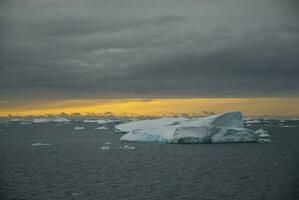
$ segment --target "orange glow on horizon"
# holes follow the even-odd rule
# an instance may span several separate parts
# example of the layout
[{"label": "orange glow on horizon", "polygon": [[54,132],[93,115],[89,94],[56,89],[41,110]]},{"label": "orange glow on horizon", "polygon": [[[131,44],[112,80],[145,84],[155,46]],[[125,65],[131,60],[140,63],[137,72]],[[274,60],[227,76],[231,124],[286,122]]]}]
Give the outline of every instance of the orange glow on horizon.
[{"label": "orange glow on horizon", "polygon": [[17,116],[30,116],[53,115],[59,115],[62,113],[69,115],[76,113],[80,113],[80,115],[96,115],[101,116],[105,115],[122,116],[172,116],[186,114],[184,115],[194,116],[203,115],[203,112],[213,112],[218,113],[236,110],[240,110],[246,116],[291,116],[299,116],[299,97],[283,97],[281,98],[179,98],[157,99],[119,99],[103,100],[89,99],[55,100],[39,100],[22,103],[13,101],[0,101],[0,116],[6,116],[10,115]]}]

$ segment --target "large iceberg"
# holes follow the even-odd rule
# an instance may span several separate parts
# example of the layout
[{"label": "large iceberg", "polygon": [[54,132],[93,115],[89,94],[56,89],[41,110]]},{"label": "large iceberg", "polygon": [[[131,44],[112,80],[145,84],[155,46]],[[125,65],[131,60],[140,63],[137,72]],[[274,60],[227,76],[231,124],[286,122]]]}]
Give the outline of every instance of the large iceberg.
[{"label": "large iceberg", "polygon": [[159,142],[164,143],[225,143],[248,142],[256,142],[260,139],[259,135],[252,130],[244,128],[242,121],[242,115],[240,111],[236,111],[205,117],[189,119],[187,118],[171,118],[151,119],[135,121],[122,124],[115,126],[115,129],[119,132],[127,133],[120,138],[121,141]]}]

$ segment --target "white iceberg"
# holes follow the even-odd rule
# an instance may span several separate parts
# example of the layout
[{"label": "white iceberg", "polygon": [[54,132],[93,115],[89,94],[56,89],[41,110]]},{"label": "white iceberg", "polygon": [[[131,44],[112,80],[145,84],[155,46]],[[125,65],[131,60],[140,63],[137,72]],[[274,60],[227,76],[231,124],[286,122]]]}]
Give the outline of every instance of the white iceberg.
[{"label": "white iceberg", "polygon": [[51,121],[47,118],[36,118],[31,121],[34,123],[47,123]]},{"label": "white iceberg", "polygon": [[101,150],[109,150],[110,148],[111,147],[107,145],[103,145],[101,148]]},{"label": "white iceberg", "polygon": [[62,117],[56,117],[54,118],[36,118],[31,121],[34,123],[43,123],[54,122],[63,123],[61,122],[68,123],[71,121],[69,119]]},{"label": "white iceberg", "polygon": [[115,129],[119,132],[127,133],[120,138],[121,141],[131,141],[150,142],[173,143],[224,143],[247,142],[257,142],[260,137],[252,130],[244,128],[242,121],[242,114],[238,111],[233,112],[229,112],[221,114],[205,117],[189,119],[185,118],[168,118],[140,120],[126,123],[115,126]]},{"label": "white iceberg", "polygon": [[124,146],[120,146],[120,149],[128,149],[129,150],[136,149],[135,146],[125,145]]},{"label": "white iceberg", "polygon": [[280,125],[280,127],[287,128],[291,128],[296,126],[293,125]]},{"label": "white iceberg", "polygon": [[105,130],[109,129],[105,126],[101,126],[101,127],[94,128],[97,130]]},{"label": "white iceberg", "polygon": [[74,130],[84,130],[86,128],[84,127],[74,127]]},{"label": "white iceberg", "polygon": [[21,122],[20,125],[29,125],[33,123],[30,122]]},{"label": "white iceberg", "polygon": [[246,127],[248,126],[252,126],[261,124],[261,120],[255,119],[244,119],[243,121]]},{"label": "white iceberg", "polygon": [[9,120],[11,121],[9,122],[20,122],[22,120],[18,118],[13,118]]},{"label": "white iceberg", "polygon": [[43,143],[33,143],[32,146],[49,146],[53,144]]},{"label": "white iceberg", "polygon": [[82,121],[85,123],[91,123],[104,124],[117,122],[121,122],[121,120],[118,120],[114,119],[116,120],[112,119],[87,119]]},{"label": "white iceberg", "polygon": [[259,138],[257,142],[260,143],[267,143],[271,142],[271,139],[267,138],[260,138],[260,140]]},{"label": "white iceberg", "polygon": [[264,130],[260,128],[261,129],[256,130],[255,133],[261,138],[270,137],[270,136],[267,131]]}]

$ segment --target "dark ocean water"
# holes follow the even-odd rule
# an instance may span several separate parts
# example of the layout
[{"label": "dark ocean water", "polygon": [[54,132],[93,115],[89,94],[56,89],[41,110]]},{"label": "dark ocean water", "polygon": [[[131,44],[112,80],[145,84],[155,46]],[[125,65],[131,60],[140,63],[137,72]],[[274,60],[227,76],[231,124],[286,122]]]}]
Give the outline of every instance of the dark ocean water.
[{"label": "dark ocean water", "polygon": [[[94,130],[99,126],[94,123],[72,122],[72,124],[52,123],[46,123],[22,125],[18,121],[0,125],[0,199],[4,200],[9,199],[28,200],[41,199],[139,199],[234,199],[239,200],[248,199],[276,200],[299,199],[299,127],[262,126],[272,137],[272,142],[264,144],[249,143],[243,144],[214,144],[192,145],[133,143],[123,143],[119,141],[120,135],[114,133],[112,126],[107,130]],[[110,142],[110,149],[106,150],[100,149],[106,142]],[[32,146],[33,143],[41,143],[52,144],[47,146]],[[136,147],[134,149],[120,149],[126,144]],[[74,130],[74,126],[84,126],[85,130]],[[251,129],[257,129],[259,126],[252,126]]]}]

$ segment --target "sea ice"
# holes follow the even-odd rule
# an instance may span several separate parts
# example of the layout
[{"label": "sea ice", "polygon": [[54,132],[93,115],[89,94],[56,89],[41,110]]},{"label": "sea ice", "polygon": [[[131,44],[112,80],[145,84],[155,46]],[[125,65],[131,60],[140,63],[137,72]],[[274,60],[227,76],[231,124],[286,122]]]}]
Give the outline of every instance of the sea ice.
[{"label": "sea ice", "polygon": [[33,143],[32,146],[49,146],[53,144],[43,143]]},{"label": "sea ice", "polygon": [[120,149],[128,149],[129,150],[136,149],[135,146],[125,145],[124,146],[120,146]]},{"label": "sea ice", "polygon": [[105,130],[109,129],[105,126],[101,126],[101,127],[94,128],[97,130]]},{"label": "sea ice", "polygon": [[247,124],[259,124],[262,122],[259,120],[244,120],[244,123]]},{"label": "sea ice", "polygon": [[110,148],[111,147],[107,145],[103,145],[101,148],[101,150],[109,150]]},{"label": "sea ice", "polygon": [[173,143],[221,143],[244,142],[257,142],[260,137],[254,131],[244,128],[242,121],[242,116],[240,111],[236,111],[234,112],[229,112],[221,114],[205,117],[189,119],[185,118],[171,118],[151,119],[135,121],[122,124],[115,126],[115,129],[119,132],[127,133],[120,138],[121,141],[135,141],[150,142]]},{"label": "sea ice", "polygon": [[270,136],[267,131],[264,130],[260,128],[261,129],[256,130],[255,133],[261,138],[270,137]]},{"label": "sea ice", "polygon": [[12,122],[18,122],[22,120],[18,118],[17,118],[13,118],[9,120]]},{"label": "sea ice", "polygon": [[63,122],[65,123],[70,122],[70,120],[63,117],[56,117],[54,118],[36,118],[31,121],[34,123],[42,123],[55,122],[59,122],[59,123]]},{"label": "sea ice", "polygon": [[116,122],[120,122],[122,120],[118,120],[114,119],[116,120],[112,119],[86,119],[88,120],[83,120],[84,123],[91,123],[104,124]]},{"label": "sea ice", "polygon": [[292,127],[296,127],[293,125],[281,125],[280,127],[288,128]]},{"label": "sea ice", "polygon": [[30,122],[21,122],[20,125],[29,125],[33,123]]},{"label": "sea ice", "polygon": [[259,138],[257,142],[260,143],[267,143],[271,142],[271,139],[267,138],[260,138],[260,140]]},{"label": "sea ice", "polygon": [[74,130],[84,130],[86,128],[84,127],[74,127]]}]

